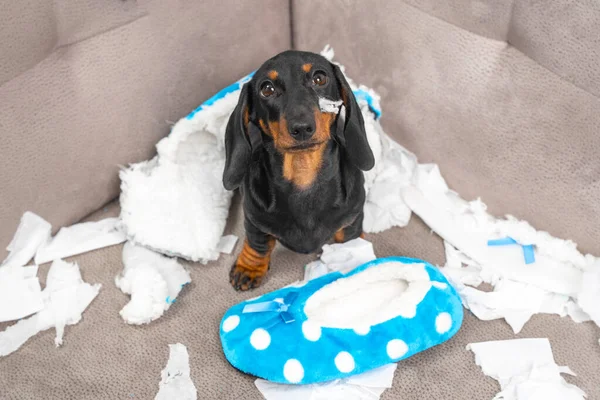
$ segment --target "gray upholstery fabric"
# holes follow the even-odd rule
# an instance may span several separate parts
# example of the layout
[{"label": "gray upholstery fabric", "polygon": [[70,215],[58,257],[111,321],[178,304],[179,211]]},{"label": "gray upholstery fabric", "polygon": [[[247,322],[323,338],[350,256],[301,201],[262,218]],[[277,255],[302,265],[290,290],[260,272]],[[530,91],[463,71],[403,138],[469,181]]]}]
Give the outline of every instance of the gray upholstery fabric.
[{"label": "gray upholstery fabric", "polygon": [[[46,331],[32,338],[19,351],[0,359],[0,400],[40,399],[57,400],[76,400],[153,399],[158,390],[160,373],[169,358],[168,344],[180,342],[187,346],[190,357],[191,376],[197,388],[199,400],[257,400],[263,398],[253,384],[254,379],[233,368],[224,358],[219,339],[219,323],[226,310],[238,302],[279,288],[303,277],[303,265],[317,257],[296,254],[277,246],[272,259],[272,268],[264,285],[255,291],[240,293],[234,291],[228,283],[228,272],[236,254],[229,255],[207,265],[188,264],[193,282],[183,290],[176,302],[164,316],[148,325],[140,327],[125,325],[118,313],[130,298],[115,288],[114,277],[122,270],[121,245],[74,257],[68,260],[79,262],[84,281],[103,284],[99,295],[85,312],[81,323],[66,328],[64,347],[54,348],[54,330]],[[464,349],[468,343],[516,338],[509,326],[502,321],[479,321],[466,310],[463,326],[456,336],[446,343],[414,356],[400,363],[395,376],[393,388],[384,393],[382,400],[463,399],[491,399],[499,389],[495,381],[484,376],[479,367],[475,365],[473,353]],[[592,323],[576,324],[569,319],[552,316],[535,316],[517,337],[549,337],[557,364],[570,366],[578,376],[566,378],[587,392],[590,400],[600,398],[600,347],[597,343],[598,329]],[[407,228],[389,230],[381,234],[367,235],[378,256],[399,255],[422,258],[437,264],[445,262],[442,242],[415,216]],[[233,204],[227,231],[243,236],[242,214],[238,195]],[[112,204],[107,211],[102,210],[91,216],[92,220],[118,215],[118,207]],[[40,266],[40,275],[44,281],[49,265]],[[241,250],[241,243],[237,243],[236,253]],[[8,324],[0,324],[1,330]]]},{"label": "gray upholstery fabric", "polygon": [[0,160],[0,259],[24,211],[31,210],[49,220],[55,229],[73,223],[117,196],[119,187],[118,166],[147,159],[154,155],[156,141],[167,134],[171,125],[221,88],[242,77],[269,57],[290,47],[289,3],[275,0],[262,0],[258,2],[178,0],[174,1],[140,0],[75,1],[59,0],[52,2],[0,0]]},{"label": "gray upholstery fabric", "polygon": [[402,1],[308,1],[293,2],[295,44],[299,49],[318,51],[329,42],[352,78],[373,88],[382,95],[383,126],[396,140],[418,155],[421,162],[437,162],[450,185],[468,200],[481,196],[494,215],[513,214],[556,236],[574,240],[582,251],[600,255],[600,169],[598,161],[600,146],[599,49],[600,3],[592,1],[573,2],[565,0],[546,2],[516,0],[509,13],[508,2],[464,0],[459,2],[411,1],[417,8]]}]

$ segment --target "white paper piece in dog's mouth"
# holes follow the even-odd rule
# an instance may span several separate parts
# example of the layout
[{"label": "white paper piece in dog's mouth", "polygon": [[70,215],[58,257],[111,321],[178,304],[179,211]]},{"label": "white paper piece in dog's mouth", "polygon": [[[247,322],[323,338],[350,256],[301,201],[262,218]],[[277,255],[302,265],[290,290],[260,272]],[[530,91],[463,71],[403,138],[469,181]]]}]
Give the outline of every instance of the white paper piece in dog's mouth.
[{"label": "white paper piece in dog's mouth", "polygon": [[501,391],[493,398],[507,400],[582,400],[586,398],[585,393],[577,387],[566,382],[560,373],[575,375],[568,367],[561,367],[555,363],[549,341],[545,338],[535,338],[531,339],[522,339],[476,343],[469,344],[466,349],[475,352],[475,363],[481,367],[484,374],[493,378],[500,383]]},{"label": "white paper piece in dog's mouth", "polygon": [[124,269],[122,273],[115,278],[115,284],[124,293],[131,295],[131,301],[119,312],[124,321],[130,324],[145,324],[157,319],[173,304],[184,285],[191,282],[191,276],[176,259],[167,257],[127,241],[123,249],[123,259]]},{"label": "white paper piece in dog's mouth", "polygon": [[48,274],[46,287],[42,293],[44,304],[44,308],[36,314],[26,319],[21,320],[0,333],[0,356],[5,356],[15,351],[30,338],[40,332],[54,327],[56,331],[55,343],[57,347],[63,343],[64,326],[77,324],[82,319],[82,314],[98,294],[101,284],[91,285],[83,281],[77,264],[56,260],[51,266]]},{"label": "white paper piece in dog's mouth", "polygon": [[16,232],[12,240],[7,249],[10,253],[8,257],[2,262],[1,267],[8,266],[15,266],[20,267],[26,265],[34,256],[39,248],[49,240],[51,233],[51,225],[42,218],[35,214],[29,211],[24,213]]},{"label": "white paper piece in dog's mouth", "polygon": [[62,259],[94,250],[122,243],[127,239],[124,234],[118,227],[118,218],[108,218],[100,221],[80,223],[67,227],[61,228],[54,238],[38,250],[35,256],[35,263],[39,265],[48,262],[58,259]]},{"label": "white paper piece in dog's mouth", "polygon": [[[393,363],[367,372],[349,377],[328,382],[305,385],[291,385],[274,383],[259,378],[254,383],[266,400],[378,400],[384,391],[392,386],[393,378],[397,365]],[[301,285],[306,282],[332,272],[339,271],[346,273],[359,266],[376,258],[372,245],[369,241],[359,238],[344,243],[323,246],[323,253],[318,261],[306,265],[304,281],[298,282],[292,285]]]},{"label": "white paper piece in dog's mouth", "polygon": [[338,114],[340,109],[340,107],[343,103],[343,101],[341,100],[334,101],[326,98],[320,97],[319,100],[319,105],[321,112],[324,112]]},{"label": "white paper piece in dog's mouth", "polygon": [[162,380],[159,384],[159,391],[154,400],[197,400],[197,390],[190,376],[189,356],[186,347],[180,343],[169,345],[170,355],[166,367],[162,370],[161,375]]}]

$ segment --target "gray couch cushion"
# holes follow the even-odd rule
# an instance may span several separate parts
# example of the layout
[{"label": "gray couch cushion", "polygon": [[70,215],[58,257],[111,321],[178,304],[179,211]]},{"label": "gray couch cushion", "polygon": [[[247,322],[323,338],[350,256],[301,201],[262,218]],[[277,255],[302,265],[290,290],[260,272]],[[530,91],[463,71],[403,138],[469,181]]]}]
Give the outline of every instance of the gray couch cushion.
[{"label": "gray couch cushion", "polygon": [[267,58],[290,46],[289,3],[274,0],[246,3],[234,1],[71,1],[61,0],[47,6],[34,1],[14,2],[2,0],[0,16],[0,120],[2,170],[0,178],[0,260],[24,210],[31,210],[49,220],[56,230],[62,225],[73,223],[118,195],[118,166],[144,160],[153,156],[155,143],[169,131],[169,126],[217,91],[256,68]]},{"label": "gray couch cushion", "polygon": [[[468,199],[481,196],[495,216],[511,213],[556,236],[575,240],[582,251],[600,254],[600,191],[598,155],[600,148],[600,100],[595,93],[599,74],[598,37],[596,27],[600,25],[600,4],[593,2],[582,2],[572,9],[566,0],[556,1],[542,13],[530,1],[516,0],[510,20],[506,20],[506,39],[499,36],[503,30],[494,25],[486,32],[477,13],[487,2],[463,1],[463,15],[459,14],[454,8],[427,1],[418,8],[403,2],[373,1],[334,1],[325,3],[309,0],[293,2],[295,44],[301,49],[317,51],[329,42],[352,78],[374,88],[382,95],[383,125],[388,133],[419,156],[420,162],[437,162],[451,187]],[[505,20],[506,8],[489,6],[483,10],[496,10],[499,22]],[[517,48],[503,40],[517,37]],[[502,39],[496,40],[476,34],[471,31]],[[484,12],[484,21],[494,19]]]}]

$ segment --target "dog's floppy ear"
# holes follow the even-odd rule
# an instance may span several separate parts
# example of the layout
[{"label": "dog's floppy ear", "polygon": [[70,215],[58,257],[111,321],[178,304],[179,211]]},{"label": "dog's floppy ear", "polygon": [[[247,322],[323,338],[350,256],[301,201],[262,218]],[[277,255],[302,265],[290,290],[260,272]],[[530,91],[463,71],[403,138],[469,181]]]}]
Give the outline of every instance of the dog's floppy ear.
[{"label": "dog's floppy ear", "polygon": [[249,83],[246,83],[242,88],[238,102],[228,121],[225,134],[225,142],[226,160],[223,175],[223,184],[226,190],[233,190],[240,186],[242,182],[251,159],[252,150],[249,135]]},{"label": "dog's floppy ear", "polygon": [[363,171],[367,171],[374,167],[374,157],[368,142],[362,114],[354,95],[340,68],[336,65],[332,63],[335,76],[341,92],[343,104],[345,109],[345,119],[342,113],[338,119],[338,125],[343,123],[343,127],[338,126],[338,137],[341,144],[352,163]]}]

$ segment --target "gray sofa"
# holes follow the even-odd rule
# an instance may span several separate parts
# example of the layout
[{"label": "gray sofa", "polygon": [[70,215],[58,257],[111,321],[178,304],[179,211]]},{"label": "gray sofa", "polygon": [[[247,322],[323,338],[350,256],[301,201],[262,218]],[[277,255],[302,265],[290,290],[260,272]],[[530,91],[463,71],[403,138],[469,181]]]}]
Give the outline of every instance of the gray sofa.
[{"label": "gray sofa", "polygon": [[[600,5],[597,1],[475,0],[334,1],[294,0],[229,1],[147,0],[65,1],[45,2],[0,0],[0,228],[0,260],[24,211],[31,210],[50,221],[55,231],[74,222],[118,215],[119,166],[151,158],[155,143],[169,132],[170,126],[215,92],[254,69],[267,58],[287,48],[320,51],[329,42],[351,78],[375,89],[381,96],[385,131],[425,162],[436,162],[450,185],[466,199],[481,196],[495,215],[510,213],[555,236],[575,240],[581,251],[600,255]],[[188,347],[193,378],[200,399],[260,399],[252,379],[231,367],[222,355],[217,328],[222,314],[231,305],[300,279],[303,265],[317,257],[295,254],[278,247],[273,255],[273,269],[264,285],[252,293],[235,293],[226,279],[235,253],[205,266],[191,266],[193,282],[163,318],[142,328],[125,325],[117,313],[128,300],[112,282],[122,268],[120,245],[75,257],[87,282],[104,284],[101,293],[84,314],[82,322],[67,329],[64,348],[55,349],[51,330],[35,336],[14,355],[0,359],[0,399],[153,399],[171,343],[182,342]],[[497,382],[484,376],[465,346],[472,342],[516,337],[504,321],[481,322],[467,312],[462,330],[452,341],[400,363],[393,386],[383,399],[488,399],[498,391]],[[549,337],[558,365],[569,365],[579,376],[566,378],[587,392],[590,399],[600,398],[600,361],[599,330],[592,323],[574,324],[569,318],[536,315],[517,337]],[[443,243],[415,216],[408,227],[368,236],[378,256],[405,255],[444,265]],[[227,231],[243,235],[240,202],[235,196]],[[40,267],[42,282],[49,266]]]}]

